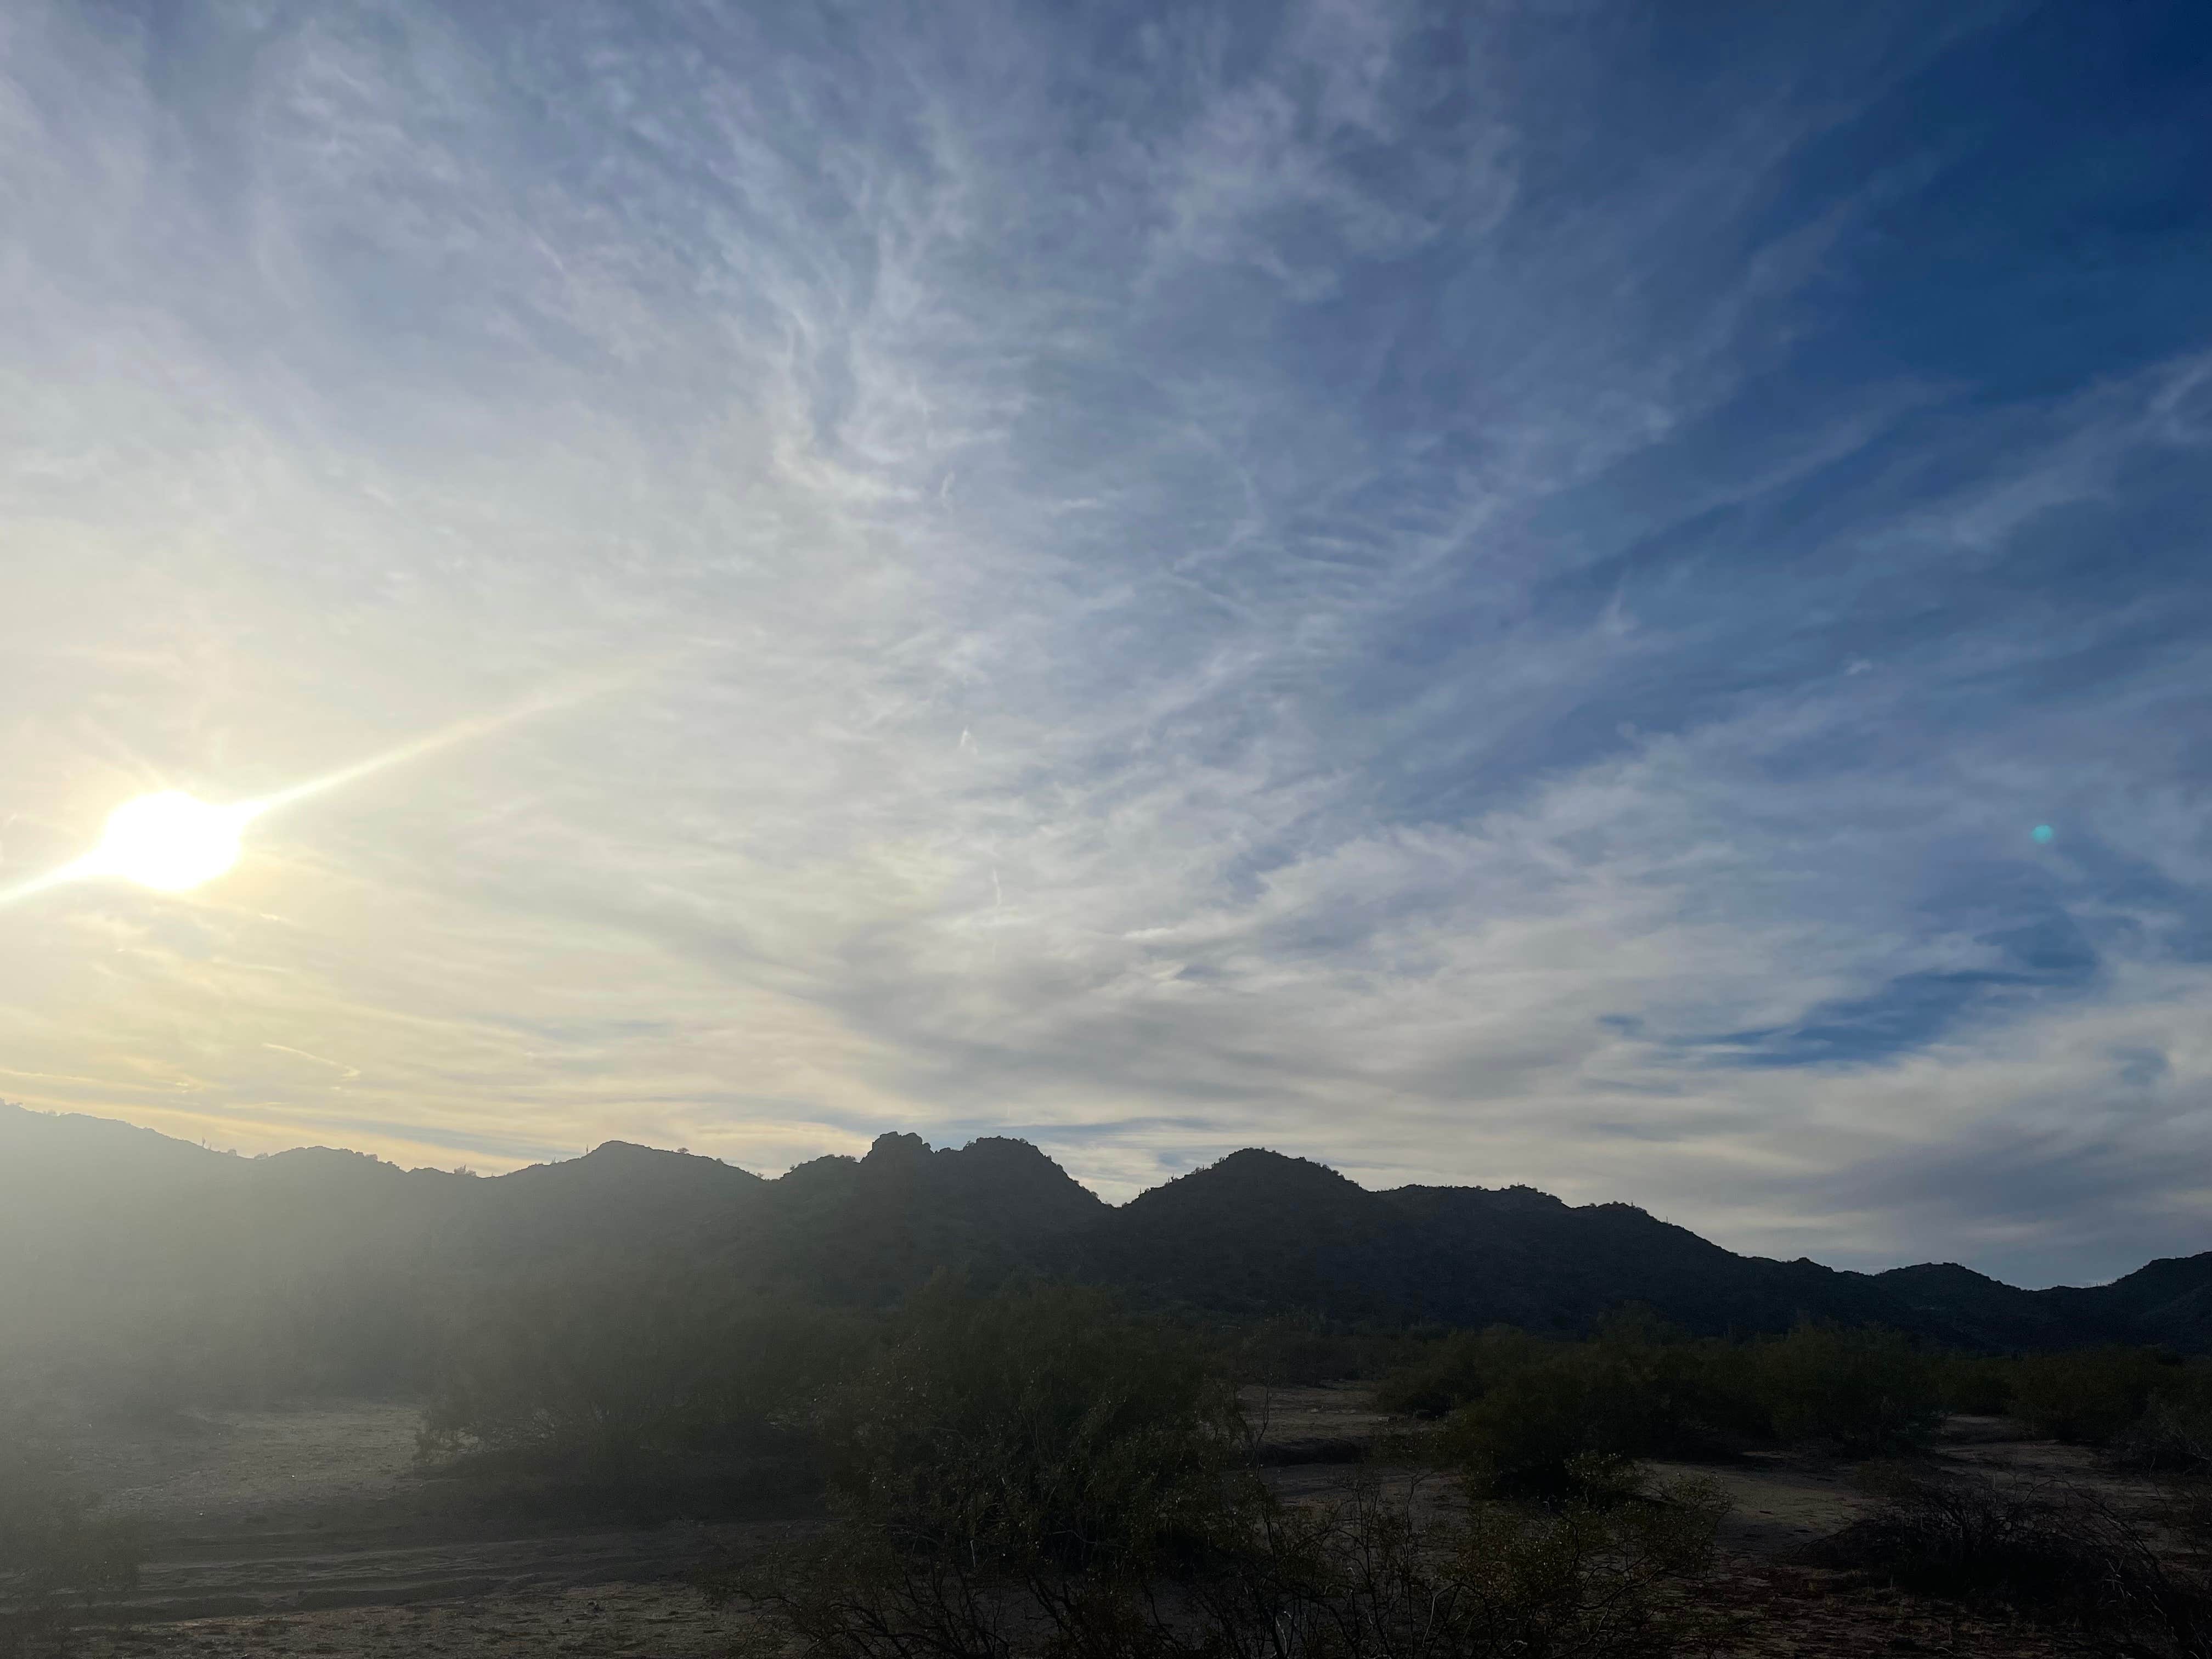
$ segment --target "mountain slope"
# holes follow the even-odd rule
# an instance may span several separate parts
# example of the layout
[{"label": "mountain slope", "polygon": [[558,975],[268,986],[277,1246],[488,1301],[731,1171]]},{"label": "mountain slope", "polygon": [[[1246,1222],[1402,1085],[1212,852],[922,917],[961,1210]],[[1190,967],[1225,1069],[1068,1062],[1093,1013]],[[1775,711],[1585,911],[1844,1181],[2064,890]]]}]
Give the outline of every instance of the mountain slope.
[{"label": "mountain slope", "polygon": [[1345,1322],[1516,1324],[1535,1331],[1579,1331],[1622,1304],[1639,1303],[1698,1333],[1780,1331],[1803,1316],[1886,1325],[1959,1346],[2012,1350],[2127,1340],[2212,1352],[2212,1254],[2156,1261],[2107,1286],[2026,1291],[1950,1264],[1866,1274],[1738,1255],[1626,1203],[1574,1206],[1529,1188],[1362,1188],[1323,1164],[1252,1148],[1109,1207],[1030,1144],[997,1138],[933,1151],[915,1135],[883,1135],[865,1156],[817,1158],[773,1180],[690,1155],[611,1142],[581,1158],[489,1178],[399,1168],[362,1155],[319,1147],[248,1160],[92,1118],[49,1117],[0,1104],[0,1365],[68,1361],[80,1376],[149,1355],[176,1378],[250,1377],[263,1390],[410,1386],[430,1363],[441,1321],[469,1297],[585,1274],[703,1272],[738,1287],[834,1306],[883,1306],[944,1268],[985,1282],[1026,1270],[1114,1285],[1146,1303],[1232,1317],[1290,1312]]},{"label": "mountain slope", "polygon": [[774,1286],[816,1298],[868,1306],[890,1302],[939,1268],[994,1278],[1033,1262],[1052,1241],[1104,1213],[1107,1206],[1036,1148],[1018,1140],[983,1138],[963,1148],[932,1150],[916,1135],[885,1134],[860,1159],[832,1155],[798,1166],[768,1185],[768,1200],[738,1239],[735,1267]]},{"label": "mountain slope", "polygon": [[1978,1349],[2046,1348],[2107,1340],[2166,1343],[2191,1351],[2212,1351],[2212,1254],[2154,1264],[2109,1286],[2029,1292],[1953,1265],[1925,1265],[1870,1275],[1735,1254],[1626,1203],[1572,1206],[1536,1190],[1413,1187],[1372,1194],[1317,1164],[1248,1150],[1141,1195],[1063,1244],[1053,1259],[1060,1270],[1133,1291],[1152,1300],[1231,1315],[1293,1309],[1343,1318],[1421,1320],[1458,1325],[1514,1324],[1534,1330],[1581,1331],[1623,1303],[1644,1304],[1690,1330],[1711,1334],[1782,1330],[1804,1317],[1887,1325],[1951,1345]]},{"label": "mountain slope", "polygon": [[88,1218],[131,1214],[149,1202],[165,1202],[180,1194],[219,1188],[237,1174],[241,1160],[129,1124],[87,1117],[48,1115],[0,1103],[0,1249],[14,1261],[59,1236],[73,1238]]},{"label": "mountain slope", "polygon": [[1386,1316],[1395,1310],[1375,1282],[1388,1276],[1379,1262],[1366,1260],[1370,1247],[1393,1236],[1393,1217],[1389,1202],[1323,1165],[1251,1148],[1142,1194],[1117,1210],[1105,1211],[1085,1231],[1060,1243],[1050,1264],[1076,1275],[1141,1291],[1152,1297],[1231,1313],[1261,1313],[1290,1306],[1321,1310],[1340,1316]]}]

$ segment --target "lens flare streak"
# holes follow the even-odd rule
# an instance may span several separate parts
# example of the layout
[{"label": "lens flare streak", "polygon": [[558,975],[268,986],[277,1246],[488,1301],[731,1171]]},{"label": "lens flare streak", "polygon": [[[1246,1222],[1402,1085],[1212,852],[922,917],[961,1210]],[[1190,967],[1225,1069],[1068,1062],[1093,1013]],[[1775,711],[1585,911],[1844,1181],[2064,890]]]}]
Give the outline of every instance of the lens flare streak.
[{"label": "lens flare streak", "polygon": [[607,675],[523,702],[494,714],[472,718],[353,764],[262,797],[228,806],[210,805],[180,791],[164,790],[125,802],[110,816],[101,842],[89,854],[0,891],[0,906],[8,906],[64,884],[106,877],[124,878],[160,891],[183,892],[223,874],[238,860],[244,829],[266,815],[453,746],[480,738],[527,720],[589,700],[639,678],[635,672]]}]

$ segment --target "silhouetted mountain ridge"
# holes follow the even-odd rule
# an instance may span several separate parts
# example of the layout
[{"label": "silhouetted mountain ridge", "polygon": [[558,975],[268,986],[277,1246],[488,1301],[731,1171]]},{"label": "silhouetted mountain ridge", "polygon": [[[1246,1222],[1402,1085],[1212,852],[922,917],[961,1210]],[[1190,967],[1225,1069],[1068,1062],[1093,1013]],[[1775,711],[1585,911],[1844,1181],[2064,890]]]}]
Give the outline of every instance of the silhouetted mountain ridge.
[{"label": "silhouetted mountain ridge", "polygon": [[13,1271],[0,1277],[0,1346],[102,1340],[116,1350],[158,1329],[206,1357],[305,1344],[320,1357],[304,1376],[404,1382],[430,1336],[424,1311],[465,1289],[616,1268],[708,1273],[768,1293],[847,1306],[884,1305],[943,1269],[982,1279],[1031,1272],[1115,1286],[1150,1304],[1231,1318],[1291,1312],[1347,1322],[1513,1323],[1537,1331],[1577,1332],[1623,1303],[1639,1303],[1698,1333],[1778,1331],[1806,1316],[1887,1325],[1960,1346],[2011,1350],[2129,1340],[2212,1352],[2212,1253],[2156,1261],[2108,1285],[2027,1291],[1950,1263],[1866,1274],[1736,1254],[1625,1202],[1576,1206],[1527,1187],[1364,1188],[1325,1164],[1248,1148],[1109,1207],[1030,1143],[997,1137],[934,1151],[916,1135],[885,1134],[863,1157],[825,1156],[769,1180],[709,1158],[610,1141],[583,1158],[489,1177],[397,1166],[322,1147],[248,1160],[97,1119],[46,1116],[0,1104],[0,1242]]}]

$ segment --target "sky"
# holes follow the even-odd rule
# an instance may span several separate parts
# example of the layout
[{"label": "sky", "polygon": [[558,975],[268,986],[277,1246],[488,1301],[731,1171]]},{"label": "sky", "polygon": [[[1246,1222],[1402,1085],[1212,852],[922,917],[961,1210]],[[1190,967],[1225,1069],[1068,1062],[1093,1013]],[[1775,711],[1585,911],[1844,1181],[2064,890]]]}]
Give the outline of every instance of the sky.
[{"label": "sky", "polygon": [[1435,4],[809,6],[14,0],[0,37],[0,885],[77,859],[122,801],[172,787],[218,804],[262,798],[425,739],[447,739],[255,820],[235,870],[185,894],[77,880],[0,905],[0,1099],[115,1117],[246,1152],[343,1144],[408,1164],[504,1170],[624,1138],[775,1170],[893,1132],[1027,1137],[1115,1200],[1249,1144],[1324,1160],[1365,1184],[1530,1182],[1577,1203],[1626,1200],[1738,1249],[1865,1267],[1952,1259],[2021,1284],[2094,1281],[2212,1239],[2212,15],[2199,6]]}]

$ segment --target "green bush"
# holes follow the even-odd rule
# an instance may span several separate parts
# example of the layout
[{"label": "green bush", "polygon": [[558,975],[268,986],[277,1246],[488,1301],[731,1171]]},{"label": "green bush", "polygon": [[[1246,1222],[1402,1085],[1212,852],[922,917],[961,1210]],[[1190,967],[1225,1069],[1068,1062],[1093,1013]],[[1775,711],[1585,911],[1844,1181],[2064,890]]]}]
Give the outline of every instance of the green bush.
[{"label": "green bush", "polygon": [[1925,1436],[1942,1413],[1947,1371],[1907,1339],[1892,1333],[1806,1324],[1785,1336],[1738,1342],[1691,1339],[1633,1308],[1609,1317],[1584,1341],[1542,1340],[1507,1327],[1455,1334],[1385,1382],[1378,1398],[1387,1409],[1425,1415],[1449,1413],[1438,1444],[1443,1455],[1491,1491],[1553,1496],[1568,1489],[1568,1466],[1581,1453],[1617,1457],[1707,1455],[1753,1440],[1823,1441],[1855,1452],[1893,1449]]},{"label": "green bush", "polygon": [[1626,1492],[1615,1480],[1596,1481],[1575,1500],[1537,1510],[1496,1504],[1474,1506],[1463,1526],[1446,1529],[1447,1565],[1436,1588],[1471,1605],[1453,1607],[1470,1639],[1454,1644],[1455,1652],[1519,1656],[1656,1656],[1680,1653],[1701,1630],[1698,1602],[1682,1595],[1711,1569],[1718,1525],[1729,1505],[1715,1485],[1685,1481],[1653,1492]]},{"label": "green bush", "polygon": [[2181,1367],[2164,1367],[2142,1415],[2110,1438],[2110,1449],[2119,1461],[2132,1468],[2197,1479],[2212,1478],[2212,1362],[2199,1360]]},{"label": "green bush", "polygon": [[1334,1328],[1314,1318],[1277,1317],[1232,1328],[1222,1345],[1231,1369],[1240,1382],[1276,1388],[1314,1385],[1394,1374],[1414,1354],[1428,1346],[1419,1338],[1404,1332]]},{"label": "green bush", "polygon": [[1939,1420],[1942,1407],[1935,1359],[1901,1334],[1874,1328],[1850,1328],[1808,1322],[1784,1336],[1754,1345],[1750,1368],[1750,1387],[1773,1435],[1783,1441],[1823,1441],[1859,1453],[1899,1448],[1925,1437]]},{"label": "green bush", "polygon": [[843,1513],[898,1539],[904,1548],[1081,1566],[1110,1557],[1139,1560],[1184,1538],[1243,1443],[1234,1387],[1200,1340],[1162,1323],[1132,1317],[1109,1294],[1078,1289],[1018,1285],[984,1297],[939,1279],[910,1299],[869,1366],[825,1398],[813,1421],[828,1462],[832,1493]]},{"label": "green bush", "polygon": [[1708,1561],[1720,1505],[1709,1490],[1644,1492],[1610,1463],[1576,1462],[1563,1500],[1538,1510],[1486,1504],[1455,1520],[1370,1480],[1339,1505],[1303,1509],[1278,1502],[1249,1465],[1233,1390],[1218,1352],[1091,1292],[1026,1287],[982,1298],[939,1283],[915,1299],[895,1322],[873,1362],[824,1399],[816,1420],[830,1459],[837,1523],[825,1534],[708,1582],[709,1591],[765,1615],[762,1650],[797,1645],[819,1659],[1621,1659],[1674,1651],[1693,1602],[1674,1592]]},{"label": "green bush", "polygon": [[1572,1490],[1571,1468],[1583,1454],[1614,1459],[1709,1452],[1765,1423],[1741,1352],[1724,1343],[1688,1339],[1643,1310],[1629,1310],[1602,1322],[1595,1335],[1584,1342],[1540,1342],[1512,1332],[1492,1331],[1460,1349],[1435,1386],[1470,1396],[1449,1415],[1438,1443],[1441,1454],[1486,1490],[1510,1495],[1555,1496]]},{"label": "green bush", "polygon": [[1940,1406],[1947,1412],[1980,1416],[2008,1415],[2013,1408],[2013,1378],[2018,1362],[2003,1357],[1947,1352],[1932,1361]]},{"label": "green bush", "polygon": [[447,1344],[417,1441],[424,1459],[468,1457],[494,1467],[556,1471],[612,1484],[654,1480],[674,1466],[695,1469],[790,1445],[789,1419],[804,1415],[812,1395],[864,1351],[864,1328],[853,1317],[747,1297],[709,1279],[641,1273],[543,1281],[459,1320]]},{"label": "green bush", "polygon": [[1615,1431],[1591,1368],[1565,1357],[1516,1374],[1451,1413],[1437,1445],[1443,1462],[1464,1474],[1479,1489],[1509,1495],[1552,1495],[1569,1491],[1575,1461],[1586,1454],[1626,1455],[1640,1449]]},{"label": "green bush", "polygon": [[1726,1505],[1711,1487],[1690,1482],[1628,1500],[1583,1498],[1538,1507],[1500,1502],[1477,1503],[1452,1516],[1423,1504],[1418,1490],[1367,1481],[1339,1503],[1318,1509],[1273,1508],[1263,1513],[1241,1547],[1179,1589],[1195,1613],[1144,1643],[1121,1643],[1116,1654],[1377,1659],[1638,1659],[1680,1652],[1705,1625],[1694,1586],[1710,1568],[1717,1527]]},{"label": "green bush", "polygon": [[1449,1334],[1425,1354],[1385,1377],[1377,1389],[1376,1403],[1388,1413],[1439,1419],[1460,1407],[1479,1400],[1507,1380],[1520,1376],[1553,1355],[1561,1345],[1546,1342],[1513,1327],[1498,1325],[1480,1331],[1459,1331]]},{"label": "green bush", "polygon": [[1879,1508],[1817,1547],[1817,1560],[1881,1574],[1905,1590],[1997,1609],[2070,1628],[2096,1651],[2172,1659],[2203,1659],[2212,1651],[2212,1588],[2200,1571],[2169,1560],[2147,1530],[2089,1492],[2064,1486],[2024,1486],[1913,1468],[1894,1468],[1876,1479]]},{"label": "green bush", "polygon": [[1257,1481],[1237,1467],[1244,1440],[1232,1380],[1215,1349],[1159,1322],[1135,1318],[1104,1292],[1016,1285],[985,1297],[940,1278],[896,1315],[872,1358],[819,1401],[811,1420],[827,1462],[836,1526],[826,1534],[705,1582],[709,1594],[753,1607],[816,1653],[847,1659],[924,1659],[924,1656],[1010,1656],[1056,1647],[1121,1652],[1135,1639],[1141,1588],[1170,1568],[1218,1548],[1218,1534],[1265,1502]]},{"label": "green bush", "polygon": [[2180,1383],[2183,1370],[2178,1357],[2148,1349],[2114,1346],[2030,1357],[2016,1363],[2013,1380],[2013,1411],[2037,1433],[2073,1443],[2103,1443],[2143,1418],[2155,1395]]}]

